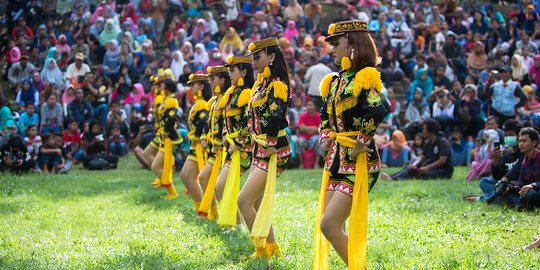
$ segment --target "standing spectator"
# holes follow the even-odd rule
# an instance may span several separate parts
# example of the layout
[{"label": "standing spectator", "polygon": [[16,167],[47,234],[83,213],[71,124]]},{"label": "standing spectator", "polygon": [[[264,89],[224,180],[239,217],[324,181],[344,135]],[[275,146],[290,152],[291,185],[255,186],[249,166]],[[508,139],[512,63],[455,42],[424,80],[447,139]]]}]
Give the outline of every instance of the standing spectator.
[{"label": "standing spectator", "polygon": [[90,103],[84,99],[84,93],[82,89],[78,88],[75,92],[75,100],[69,104],[67,109],[68,111],[68,121],[70,122],[74,121],[78,122],[81,128],[85,121],[91,121],[94,117],[93,113],[93,109]]},{"label": "standing spectator", "polygon": [[507,120],[515,117],[517,109],[525,105],[527,98],[519,84],[512,80],[512,71],[510,67],[503,67],[501,80],[493,84],[487,91],[488,97],[492,100],[490,114],[499,118],[499,123],[503,123]]},{"label": "standing spectator", "polygon": [[392,135],[392,139],[390,143],[385,144],[382,148],[382,152],[381,163],[386,166],[391,167],[401,167],[408,163],[409,159],[410,149],[407,144],[406,138],[402,131],[398,130],[395,130]]},{"label": "standing spectator", "polygon": [[298,147],[300,151],[299,153],[303,153],[301,156],[304,168],[313,168],[313,164],[318,168],[319,161],[319,157],[324,153],[318,148],[319,134],[319,127],[321,122],[320,115],[316,110],[314,102],[310,100],[306,104],[306,112],[300,114],[298,122],[298,126],[299,130],[298,135]]},{"label": "standing spectator", "polygon": [[[314,103],[316,110],[319,111],[322,105],[322,100],[319,88],[321,82],[324,77],[333,71],[327,66],[328,60],[324,59],[325,60],[321,59],[316,65],[313,65],[308,68],[304,77],[304,80],[307,85],[308,89],[307,93],[311,99]],[[317,61],[315,57],[311,57],[313,62]]]},{"label": "standing spectator", "polygon": [[78,52],[75,56],[75,62],[69,65],[66,72],[66,75],[65,75],[68,80],[76,79],[85,75],[86,73],[91,72],[90,68],[87,64],[83,63],[84,59],[84,54]]},{"label": "standing spectator", "polygon": [[41,120],[40,126],[41,134],[44,135],[48,133],[62,133],[62,126],[64,118],[63,117],[63,110],[61,105],[57,101],[56,95],[50,94],[47,98],[47,103],[42,104],[40,112]]},{"label": "standing spectator", "polygon": [[35,107],[34,103],[29,103],[25,105],[25,110],[19,118],[18,121],[18,125],[21,131],[21,134],[23,137],[26,136],[26,131],[30,126],[35,125],[39,125],[39,117],[37,113],[35,113]]},{"label": "standing spectator", "polygon": [[422,155],[419,159],[402,170],[391,176],[385,173],[381,173],[381,178],[391,180],[406,180],[414,178],[419,179],[427,179],[442,178],[449,179],[452,177],[453,171],[451,152],[451,145],[446,138],[439,135],[440,129],[439,123],[433,119],[429,119],[424,122],[424,135],[426,139]]},{"label": "standing spectator", "polygon": [[120,157],[126,155],[128,151],[128,148],[126,139],[121,133],[120,126],[116,125],[114,125],[111,129],[111,134],[108,139],[107,142],[109,152],[113,155],[120,156]]},{"label": "standing spectator", "polygon": [[16,61],[9,69],[8,74],[8,78],[11,86],[19,90],[21,89],[24,81],[31,78],[32,71],[34,70],[34,66],[30,63],[28,63],[28,56],[26,55],[20,56],[19,54],[20,60],[16,58],[12,55],[12,60]]}]

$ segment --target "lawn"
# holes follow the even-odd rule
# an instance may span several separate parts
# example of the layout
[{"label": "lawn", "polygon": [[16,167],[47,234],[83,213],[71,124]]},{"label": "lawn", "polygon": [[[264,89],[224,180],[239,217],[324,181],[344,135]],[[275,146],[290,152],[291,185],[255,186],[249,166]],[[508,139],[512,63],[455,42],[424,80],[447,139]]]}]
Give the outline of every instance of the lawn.
[{"label": "lawn", "polygon": [[[277,238],[284,254],[283,258],[269,260],[249,260],[248,256],[254,251],[245,231],[222,231],[214,223],[198,219],[189,198],[183,194],[178,200],[166,201],[159,198],[165,191],[150,188],[151,172],[140,170],[134,157],[122,159],[118,170],[105,172],[90,172],[77,168],[66,175],[30,175],[22,176],[0,175],[0,269],[311,269],[314,222],[321,170],[291,170],[279,178],[274,223]],[[540,219],[537,213],[526,213],[509,210],[502,207],[461,201],[462,194],[479,192],[478,182],[465,182],[466,168],[459,168],[453,180],[394,182],[379,182],[371,192],[368,240],[368,268],[374,269],[534,269],[540,265],[537,253],[522,252],[521,247],[531,241],[531,236],[538,234]],[[329,269],[344,269],[344,265],[332,250]],[[178,191],[183,190],[178,174],[174,174]]]}]

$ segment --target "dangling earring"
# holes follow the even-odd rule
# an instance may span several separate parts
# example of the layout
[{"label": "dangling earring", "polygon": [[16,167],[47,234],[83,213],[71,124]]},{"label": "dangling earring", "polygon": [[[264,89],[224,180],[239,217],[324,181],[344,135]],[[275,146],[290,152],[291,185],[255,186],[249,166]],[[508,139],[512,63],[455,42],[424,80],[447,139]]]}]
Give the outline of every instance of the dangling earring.
[{"label": "dangling earring", "polygon": [[199,99],[200,98],[203,98],[202,93],[202,92],[203,91],[199,90],[197,95]]},{"label": "dangling earring", "polygon": [[266,79],[270,78],[271,75],[271,71],[269,67],[267,66],[266,66],[263,71],[263,77]]},{"label": "dangling earring", "polygon": [[237,82],[237,86],[240,87],[244,86],[244,80],[241,76],[241,78],[239,78]]},{"label": "dangling earring", "polygon": [[221,88],[219,85],[214,88],[214,92],[218,94],[221,93]]},{"label": "dangling earring", "polygon": [[[343,70],[347,70],[351,68],[352,65],[351,60],[348,56],[343,56],[341,60],[341,67]],[[347,34],[346,41],[346,49],[348,46],[348,36]],[[352,54],[351,52],[351,56],[352,58]],[[354,48],[353,51],[354,53]]]},{"label": "dangling earring", "polygon": [[354,58],[354,47],[351,51],[351,55],[350,59],[353,60]]}]

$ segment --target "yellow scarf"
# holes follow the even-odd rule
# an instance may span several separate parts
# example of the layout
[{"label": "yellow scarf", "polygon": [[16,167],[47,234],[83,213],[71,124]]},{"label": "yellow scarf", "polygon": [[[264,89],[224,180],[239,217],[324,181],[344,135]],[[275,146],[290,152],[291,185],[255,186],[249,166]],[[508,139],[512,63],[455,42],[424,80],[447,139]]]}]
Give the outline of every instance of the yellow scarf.
[{"label": "yellow scarf", "polygon": [[[267,174],[265,188],[262,200],[255,219],[253,227],[251,231],[251,239],[257,248],[266,248],[266,240],[269,233],[272,221],[275,191],[276,187],[277,171],[277,154],[272,154],[270,157],[269,165]],[[252,134],[253,140],[260,145],[266,147],[266,134],[262,134],[258,135]],[[285,136],[285,130],[280,130],[277,136]]]},{"label": "yellow scarf", "polygon": [[[197,161],[198,169],[200,173],[204,167],[204,165],[206,161],[201,144],[199,142],[195,144],[195,149]],[[194,130],[188,133],[188,137],[190,140],[191,141],[195,140]]]},{"label": "yellow scarf", "polygon": [[[203,196],[199,210],[199,214],[206,215],[210,213],[210,209],[214,195],[215,186],[222,166],[221,160],[222,158],[221,152],[216,152],[215,159],[205,192]],[[207,219],[211,220],[215,217],[209,215]]]},{"label": "yellow scarf", "polygon": [[164,141],[164,158],[162,175],[161,180],[162,185],[167,186],[172,184],[172,168],[174,164],[174,160],[172,150],[172,142],[170,138],[166,138]]},{"label": "yellow scarf", "polygon": [[[365,152],[360,152],[356,160],[355,183],[353,191],[353,196],[352,207],[349,220],[348,260],[348,269],[357,270],[364,270],[366,259],[367,235],[368,209],[368,181],[367,156]],[[319,199],[319,204],[315,234],[315,246],[314,263],[313,270],[328,269],[328,241],[325,239],[320,230],[320,223],[324,210],[324,205],[327,187],[330,173],[324,170],[321,191]],[[331,133],[330,138],[335,140],[340,144],[346,147],[353,148],[356,141],[348,137],[358,136],[358,132],[343,132],[341,133]]]},{"label": "yellow scarf", "polygon": [[[220,208],[219,210],[220,214],[218,220],[218,225],[228,226],[232,226],[236,225],[237,221],[237,213],[238,209],[237,200],[240,189],[240,152],[237,148],[232,155],[231,167],[230,168],[225,186],[222,200],[220,204]],[[233,139],[238,136],[238,132],[230,134],[226,134],[226,138],[229,142],[230,145],[234,144]]]}]

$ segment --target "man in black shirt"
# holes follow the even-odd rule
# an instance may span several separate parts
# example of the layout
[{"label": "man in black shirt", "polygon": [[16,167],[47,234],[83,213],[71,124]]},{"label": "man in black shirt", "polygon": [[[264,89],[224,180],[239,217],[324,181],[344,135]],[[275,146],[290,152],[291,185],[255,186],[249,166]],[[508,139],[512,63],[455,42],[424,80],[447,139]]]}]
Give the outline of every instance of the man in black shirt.
[{"label": "man in black shirt", "polygon": [[422,154],[420,158],[412,164],[395,174],[391,176],[385,173],[380,174],[382,179],[401,180],[406,180],[414,178],[419,179],[430,179],[443,178],[448,179],[452,177],[453,169],[451,154],[451,144],[447,139],[439,135],[440,127],[439,123],[433,119],[429,119],[424,122],[424,136],[426,140]]}]

